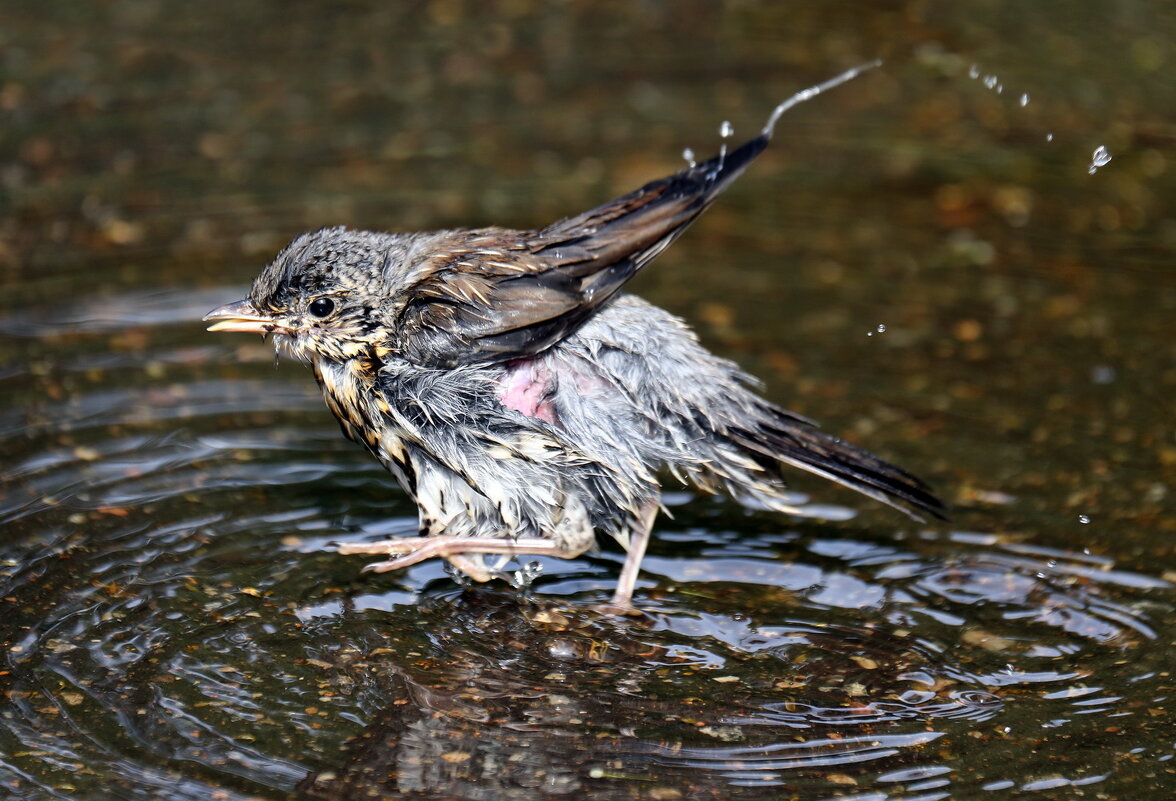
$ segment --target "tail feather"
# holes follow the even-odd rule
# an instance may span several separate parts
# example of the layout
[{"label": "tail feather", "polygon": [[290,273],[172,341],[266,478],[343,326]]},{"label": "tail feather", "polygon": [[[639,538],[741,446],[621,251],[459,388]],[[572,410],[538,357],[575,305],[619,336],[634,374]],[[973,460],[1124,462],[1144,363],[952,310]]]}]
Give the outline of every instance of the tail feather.
[{"label": "tail feather", "polygon": [[946,508],[920,479],[866,451],[829,435],[773,407],[764,411],[777,413],[761,419],[752,431],[746,428],[729,431],[728,436],[743,449],[773,462],[787,464],[833,481],[895,508],[918,520],[923,520],[925,515],[946,520]]}]

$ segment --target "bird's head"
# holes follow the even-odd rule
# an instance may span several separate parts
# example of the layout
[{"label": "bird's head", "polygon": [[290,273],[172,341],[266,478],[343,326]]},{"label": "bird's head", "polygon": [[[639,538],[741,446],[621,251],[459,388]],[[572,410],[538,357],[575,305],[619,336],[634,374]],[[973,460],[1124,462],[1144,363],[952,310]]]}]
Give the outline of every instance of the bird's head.
[{"label": "bird's head", "polygon": [[371,346],[388,339],[398,286],[402,284],[403,266],[409,258],[413,237],[353,230],[337,227],[307,233],[294,238],[257,277],[247,298],[214,309],[204,317],[211,331],[243,332],[274,335],[276,348],[306,361],[345,361],[370,351]]}]

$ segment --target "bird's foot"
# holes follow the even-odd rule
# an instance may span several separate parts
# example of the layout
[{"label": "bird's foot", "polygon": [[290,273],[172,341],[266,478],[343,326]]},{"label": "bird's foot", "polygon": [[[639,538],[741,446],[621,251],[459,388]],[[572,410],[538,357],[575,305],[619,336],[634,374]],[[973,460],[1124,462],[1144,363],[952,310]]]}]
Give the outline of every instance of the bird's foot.
[{"label": "bird's foot", "polygon": [[[467,554],[498,554],[512,557],[525,554],[570,558],[579,555],[551,540],[540,538],[494,538],[441,535],[433,537],[405,537],[369,543],[344,543],[337,548],[340,554],[369,554],[392,555],[396,558],[370,564],[364,567],[364,572],[382,573],[404,568],[432,558],[444,558],[476,581],[487,581],[499,574],[498,570],[491,571],[480,561],[462,555]],[[541,569],[535,562],[507,578],[513,585],[524,586],[534,579]]]},{"label": "bird's foot", "polygon": [[[338,546],[337,552],[343,555],[364,554],[388,555],[396,558],[368,564],[363,568],[363,572],[374,572],[381,573],[401,569],[431,558],[433,554],[425,551],[426,547],[439,538],[411,537],[402,537],[367,543],[343,543]],[[455,572],[459,572],[469,579],[479,582],[487,582],[496,575],[487,569],[480,559],[460,555],[439,553],[438,556],[448,556],[447,560]]]}]

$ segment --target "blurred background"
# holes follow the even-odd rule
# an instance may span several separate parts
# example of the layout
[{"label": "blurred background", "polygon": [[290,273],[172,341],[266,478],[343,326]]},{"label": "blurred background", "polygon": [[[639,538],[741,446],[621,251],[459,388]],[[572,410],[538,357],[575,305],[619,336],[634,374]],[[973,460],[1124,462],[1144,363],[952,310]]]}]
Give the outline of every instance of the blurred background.
[{"label": "blurred background", "polygon": [[[1176,7],[1164,2],[765,2],[265,2],[9,4],[0,15],[0,416],[3,481],[0,487],[1,784],[16,797],[167,798],[393,797],[806,798],[1081,797],[1167,797],[1175,736],[1165,655],[1173,644],[1176,327],[1175,107]],[[718,150],[721,122],[750,138],[782,98],[874,57],[885,65],[788,113],[769,151],[632,288],[692,322],[707,345],[766,380],[767,396],[925,477],[954,509],[950,525],[916,526],[837,489],[798,477],[815,519],[785,520],[676,491],[638,592],[645,623],[607,621],[589,610],[610,593],[621,555],[615,543],[574,562],[547,563],[530,599],[499,586],[463,594],[435,564],[372,580],[329,542],[414,533],[415,510],[380,466],[340,436],[304,365],[273,362],[272,348],[252,338],[205,334],[200,316],[247,291],[249,282],[292,235],[329,224],[397,231],[486,224],[538,227],[600,203]]]}]

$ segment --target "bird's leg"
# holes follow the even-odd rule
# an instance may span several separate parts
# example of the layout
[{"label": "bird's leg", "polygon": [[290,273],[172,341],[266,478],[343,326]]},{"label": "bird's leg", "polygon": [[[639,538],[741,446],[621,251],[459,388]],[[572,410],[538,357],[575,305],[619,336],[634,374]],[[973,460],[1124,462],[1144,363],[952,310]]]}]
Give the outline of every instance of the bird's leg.
[{"label": "bird's leg", "polygon": [[401,538],[372,543],[345,544],[339,547],[339,554],[367,553],[400,554],[397,558],[367,565],[364,572],[386,572],[403,568],[431,558],[448,558],[465,553],[520,555],[542,555],[568,559],[576,557],[584,551],[547,539],[534,537],[520,538],[464,537],[443,535],[427,538]]},{"label": "bird's leg", "polygon": [[[345,543],[337,546],[337,552],[343,555],[360,554],[378,554],[383,555],[408,554],[433,539],[425,537],[403,537],[368,543]],[[495,577],[495,573],[486,567],[480,559],[454,554],[447,559],[453,567],[475,582],[484,583]]]},{"label": "bird's leg", "polygon": [[418,537],[400,537],[368,543],[343,543],[338,546],[337,551],[341,555],[362,554],[388,554],[409,553],[424,544],[430,541],[434,538]]},{"label": "bird's leg", "polygon": [[630,533],[628,551],[611,604],[605,611],[624,613],[633,613],[632,598],[641,563],[648,545],[654,521],[659,508],[657,502],[649,502],[641,511],[637,518],[636,525]]}]

